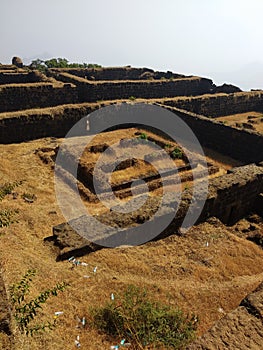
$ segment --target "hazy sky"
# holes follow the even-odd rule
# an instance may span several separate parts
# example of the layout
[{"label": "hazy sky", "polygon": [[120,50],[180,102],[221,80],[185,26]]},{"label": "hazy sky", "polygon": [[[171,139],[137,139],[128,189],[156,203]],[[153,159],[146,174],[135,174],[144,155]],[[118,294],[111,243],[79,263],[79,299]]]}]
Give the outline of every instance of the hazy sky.
[{"label": "hazy sky", "polygon": [[12,57],[16,55],[20,57],[27,63],[36,58],[48,59],[54,57],[64,57],[73,62],[98,63],[105,66],[117,66],[130,65],[138,67],[149,67],[155,69],[210,77],[218,84],[226,82],[238,85],[244,89],[263,88],[263,28],[262,24],[263,0],[135,0],[131,1],[119,0],[44,0],[1,0],[0,19],[0,63],[10,63]]}]

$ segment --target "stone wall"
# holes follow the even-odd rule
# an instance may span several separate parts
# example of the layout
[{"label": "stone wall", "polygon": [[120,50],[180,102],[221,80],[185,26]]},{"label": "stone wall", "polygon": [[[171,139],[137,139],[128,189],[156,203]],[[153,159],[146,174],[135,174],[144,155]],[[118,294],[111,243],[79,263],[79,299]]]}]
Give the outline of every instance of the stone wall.
[{"label": "stone wall", "polygon": [[11,114],[1,118],[0,115],[0,143],[4,144],[21,142],[44,137],[64,137],[73,125],[83,117],[92,111],[94,107],[88,106],[68,106],[66,105],[57,107],[25,112],[21,112],[21,114],[13,115]]},{"label": "stone wall", "polygon": [[5,64],[0,64],[0,71],[4,71],[2,70],[8,71],[12,70],[13,71],[24,70],[22,69],[21,69],[15,66],[16,65],[13,65],[9,64],[11,65]]},{"label": "stone wall", "polygon": [[251,92],[242,92],[230,94],[222,94],[210,95],[187,98],[178,99],[162,102],[166,105],[172,106],[199,114],[211,117],[216,117],[229,115],[247,112],[252,111],[263,112],[263,91],[255,91]]},{"label": "stone wall", "polygon": [[213,120],[212,119],[175,108],[170,108],[169,110],[177,114],[193,131],[202,146],[210,148],[222,154],[241,161],[247,164],[253,162],[258,162],[262,161],[263,139],[263,135],[249,130],[243,130],[237,129]]},{"label": "stone wall", "polygon": [[4,85],[0,86],[0,113],[3,112],[15,111],[34,108],[41,108],[58,105],[72,103],[78,103],[78,98],[76,88],[70,84],[61,84],[57,86],[49,83],[37,83],[33,84],[16,84]]},{"label": "stone wall", "polygon": [[74,68],[54,69],[51,70],[56,73],[67,73],[90,80],[125,80],[156,79],[160,79],[162,78],[169,79],[173,78],[174,79],[185,77],[184,75],[170,72],[163,72],[155,71],[151,69],[147,68],[120,67],[105,67],[101,68],[85,68],[87,69],[79,68]]},{"label": "stone wall", "polygon": [[[59,137],[63,137],[76,122],[96,109],[100,108],[104,104],[93,104],[85,103],[85,104],[62,106],[51,108],[30,111],[5,114],[0,117],[0,143],[8,143],[19,142],[50,136]],[[213,149],[224,155],[237,159],[247,164],[253,162],[258,162],[262,161],[263,135],[251,131],[236,129],[208,118],[175,108],[169,107],[165,107],[180,117],[192,129],[202,146]],[[94,120],[90,117],[89,123],[92,130],[96,133],[98,120]]]},{"label": "stone wall", "polygon": [[[247,164],[253,162],[258,162],[262,161],[263,135],[249,130],[240,130],[227,125],[225,125],[212,119],[173,107],[163,107],[174,113],[182,119],[192,130],[203,147],[207,147],[216,151],[222,154],[241,161]],[[98,118],[96,114],[96,118],[90,117],[89,120],[91,129],[95,132],[99,129],[107,126],[107,122]]]},{"label": "stone wall", "polygon": [[196,77],[184,78],[173,80],[156,80],[134,81],[95,82],[91,82],[79,77],[66,73],[59,73],[52,76],[59,80],[68,83],[72,83],[77,86],[79,97],[79,102],[91,102],[103,100],[130,99],[130,97],[141,98],[157,98],[181,96],[193,96],[208,93],[213,89],[213,82],[209,79]]},{"label": "stone wall", "polygon": [[17,73],[15,72],[10,73],[0,72],[0,84],[12,84],[31,83],[39,82],[42,80],[41,79],[40,75],[39,75],[34,72]]},{"label": "stone wall", "polygon": [[131,82],[107,83],[99,83],[83,87],[79,98],[83,101],[87,101],[87,98],[91,97],[93,101],[100,100],[129,99],[132,96],[136,98],[155,98],[187,95],[199,95],[207,92],[211,89],[212,82],[203,78],[180,79],[172,81],[165,81],[167,82],[159,81]]},{"label": "stone wall", "polygon": [[263,193],[262,193],[258,195],[255,202],[254,207],[255,212],[259,215],[263,217]]},{"label": "stone wall", "polygon": [[226,175],[212,179],[209,188],[209,194],[201,218],[203,220],[208,217],[215,216],[221,220],[224,224],[233,224],[250,212],[253,208],[258,199],[258,195],[263,191],[263,166],[257,166],[254,164],[248,164],[250,165],[234,168]]}]

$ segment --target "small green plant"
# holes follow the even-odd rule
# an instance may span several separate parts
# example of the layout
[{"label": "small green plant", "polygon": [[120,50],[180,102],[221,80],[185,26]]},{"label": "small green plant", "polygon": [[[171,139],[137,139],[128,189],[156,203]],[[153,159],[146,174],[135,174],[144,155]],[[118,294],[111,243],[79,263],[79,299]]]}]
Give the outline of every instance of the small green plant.
[{"label": "small green plant", "polygon": [[92,321],[94,326],[101,331],[111,336],[116,337],[124,338],[131,343],[138,349],[142,349],[150,345],[166,347],[165,349],[173,348],[174,349],[182,349],[194,338],[197,322],[197,318],[194,316],[190,318],[183,315],[182,311],[166,306],[160,304],[149,299],[145,290],[142,290],[135,286],[130,285],[123,294],[120,299],[116,298],[112,301],[107,303],[104,307],[91,309]]},{"label": "small green plant", "polygon": [[136,97],[132,96],[130,96],[129,99],[131,101],[135,101],[136,99]]},{"label": "small green plant", "polygon": [[55,320],[51,322],[49,321],[45,323],[35,324],[31,326],[32,321],[38,316],[39,309],[42,309],[42,304],[46,303],[48,299],[52,296],[57,296],[59,292],[63,292],[68,285],[66,282],[59,283],[51,289],[48,289],[40,293],[37,297],[27,301],[25,300],[26,296],[30,291],[30,284],[33,278],[36,274],[36,270],[28,270],[19,282],[12,285],[9,289],[10,297],[14,315],[15,320],[21,333],[25,333],[32,336],[36,333],[40,331],[44,331],[47,329],[53,329],[56,325]]},{"label": "small green plant", "polygon": [[165,144],[165,148],[171,148],[173,146],[170,144]]},{"label": "small green plant", "polygon": [[0,201],[2,201],[6,195],[11,194],[14,189],[23,183],[23,181],[17,181],[15,182],[10,182],[4,183],[4,184],[0,186]]},{"label": "small green plant", "polygon": [[9,288],[11,300],[12,304],[20,303],[25,300],[24,299],[26,294],[29,290],[29,284],[32,280],[32,279],[36,274],[36,270],[28,270],[19,283],[15,284],[14,284]]},{"label": "small green plant", "polygon": [[174,159],[182,159],[183,153],[181,149],[179,148],[175,148],[171,153],[171,157]]},{"label": "small green plant", "polygon": [[147,140],[148,138],[147,134],[146,133],[142,133],[137,137],[140,139]]},{"label": "small green plant", "polygon": [[15,218],[15,214],[19,213],[18,212],[18,210],[4,209],[2,210],[0,210],[0,228],[7,227],[11,225],[12,223],[16,222]]}]

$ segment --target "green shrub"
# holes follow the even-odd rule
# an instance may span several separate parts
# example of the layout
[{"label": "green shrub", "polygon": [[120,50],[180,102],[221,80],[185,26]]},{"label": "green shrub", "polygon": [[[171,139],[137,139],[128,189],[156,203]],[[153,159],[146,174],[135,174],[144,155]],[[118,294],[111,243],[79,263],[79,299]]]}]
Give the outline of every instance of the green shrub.
[{"label": "green shrub", "polygon": [[100,68],[101,66],[102,65],[91,63],[69,63],[69,61],[65,58],[51,58],[53,59],[46,60],[44,61],[40,59],[33,60],[30,65],[29,67],[33,69],[37,69],[44,72],[49,68]]},{"label": "green shrub", "polygon": [[37,297],[30,300],[26,301],[26,296],[30,291],[30,284],[32,280],[36,273],[36,270],[28,270],[19,282],[12,285],[9,289],[10,297],[15,320],[21,333],[26,333],[26,335],[32,335],[40,331],[44,331],[47,329],[53,329],[56,325],[55,321],[31,325],[32,322],[38,314],[39,309],[42,309],[42,304],[46,303],[48,299],[52,296],[57,296],[59,292],[63,292],[68,285],[67,283],[63,282],[58,284],[54,287],[52,289],[48,289],[40,293]]},{"label": "green shrub", "polygon": [[137,137],[140,139],[147,140],[148,138],[147,134],[146,133],[142,133]]},{"label": "green shrub", "polygon": [[174,159],[182,159],[183,154],[181,149],[179,148],[175,148],[171,153],[171,157]]},{"label": "green shrub", "polygon": [[136,97],[132,96],[131,97],[130,95],[129,100],[134,101],[136,100]]},{"label": "green shrub", "polygon": [[23,181],[17,181],[12,183],[10,182],[5,183],[2,185],[0,185],[0,201],[2,201],[6,195],[11,194],[14,189],[23,183]]},{"label": "green shrub", "polygon": [[15,218],[15,214],[19,213],[18,212],[18,210],[2,209],[4,210],[0,210],[0,228],[7,227],[13,223],[16,222]]},{"label": "green shrub", "polygon": [[166,306],[154,301],[149,300],[146,292],[130,284],[119,300],[116,297],[112,302],[107,302],[104,307],[91,309],[91,313],[93,325],[99,330],[111,336],[116,337],[124,338],[135,346],[136,349],[151,345],[158,346],[165,346],[165,348],[182,349],[194,338],[197,322],[196,317],[189,318],[183,315],[182,311]]}]

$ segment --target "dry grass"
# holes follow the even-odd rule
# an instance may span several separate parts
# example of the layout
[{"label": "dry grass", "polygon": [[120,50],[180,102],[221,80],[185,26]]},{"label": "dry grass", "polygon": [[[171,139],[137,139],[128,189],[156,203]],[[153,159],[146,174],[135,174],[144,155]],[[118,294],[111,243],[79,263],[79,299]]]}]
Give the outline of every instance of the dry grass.
[{"label": "dry grass", "polygon": [[175,78],[171,80],[167,79],[163,80],[159,79],[147,80],[114,80],[110,81],[108,80],[102,81],[104,80],[94,81],[88,81],[89,83],[98,85],[103,84],[117,84],[130,83],[139,84],[143,83],[148,84],[160,83],[160,84],[169,82],[186,81],[190,81],[195,80],[200,81],[201,79],[201,77],[195,76],[190,76],[192,77],[179,78]]},{"label": "dry grass", "polygon": [[[27,269],[36,268],[38,272],[32,290],[33,295],[61,281],[67,281],[72,285],[57,298],[53,298],[45,306],[41,315],[42,321],[51,317],[55,311],[64,311],[64,315],[59,317],[56,330],[30,338],[20,335],[14,325],[14,334],[15,350],[64,349],[73,349],[75,338],[78,334],[83,349],[106,349],[115,343],[93,330],[77,328],[76,316],[88,318],[88,310],[90,306],[101,305],[110,298],[112,292],[116,294],[130,284],[146,287],[151,295],[164,302],[180,306],[184,311],[196,313],[200,316],[199,332],[203,332],[224,315],[219,310],[220,306],[226,313],[236,307],[244,296],[255,288],[263,280],[263,270],[262,265],[263,251],[252,243],[230,234],[223,226],[204,224],[185,237],[172,236],[164,240],[138,247],[106,249],[96,252],[82,258],[89,266],[82,266],[72,269],[69,262],[55,262],[56,252],[54,248],[43,243],[43,239],[51,234],[52,226],[65,221],[56,203],[52,170],[41,162],[34,150],[51,144],[52,140],[47,139],[14,145],[0,145],[2,158],[0,169],[1,182],[25,179],[25,183],[16,190],[21,195],[16,200],[9,196],[0,204],[6,207],[19,209],[18,222],[6,229],[2,229],[0,252],[4,279],[7,286],[19,280]],[[24,202],[21,196],[23,192],[35,193],[37,200],[31,204]],[[93,275],[94,266],[98,267],[97,273]],[[90,274],[89,279],[83,277]]]},{"label": "dry grass", "polygon": [[261,113],[252,111],[250,112],[242,113],[215,118],[216,120],[221,121],[228,125],[232,127],[236,127],[236,123],[247,123],[252,119],[248,119],[248,117],[255,117],[251,120],[256,122],[252,124],[254,128],[253,130],[260,133],[263,133],[263,113]]}]

